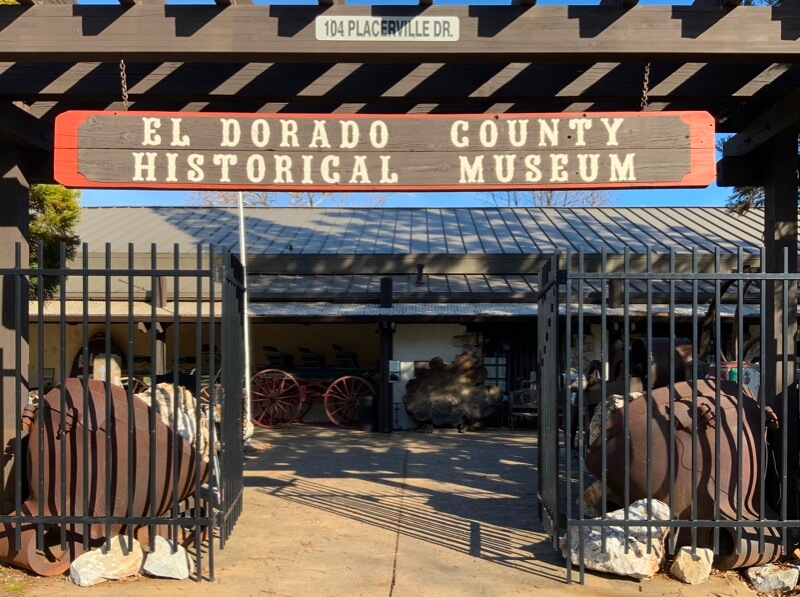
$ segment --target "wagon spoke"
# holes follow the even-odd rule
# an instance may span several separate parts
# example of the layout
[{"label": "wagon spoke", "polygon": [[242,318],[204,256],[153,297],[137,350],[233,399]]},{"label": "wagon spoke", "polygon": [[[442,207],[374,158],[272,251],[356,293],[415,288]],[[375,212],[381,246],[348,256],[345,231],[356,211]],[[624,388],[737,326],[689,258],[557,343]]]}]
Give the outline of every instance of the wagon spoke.
[{"label": "wagon spoke", "polygon": [[303,396],[298,383],[291,375],[283,371],[275,369],[268,369],[255,374],[251,381],[253,401],[252,406],[252,419],[255,424],[263,427],[274,428],[282,427],[294,421],[299,415],[303,401]]},{"label": "wagon spoke", "polygon": [[373,386],[367,381],[361,378],[352,376],[344,376],[332,382],[325,394],[325,408],[329,418],[334,424],[345,427],[352,427],[358,424],[358,406],[360,397],[376,394]]}]

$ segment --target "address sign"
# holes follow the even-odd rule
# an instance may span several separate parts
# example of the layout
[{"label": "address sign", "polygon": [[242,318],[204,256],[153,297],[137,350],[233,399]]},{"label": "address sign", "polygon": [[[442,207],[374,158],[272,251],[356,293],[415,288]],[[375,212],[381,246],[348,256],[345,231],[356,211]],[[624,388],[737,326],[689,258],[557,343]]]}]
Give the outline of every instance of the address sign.
[{"label": "address sign", "polygon": [[324,190],[444,190],[621,188],[644,187],[703,187],[711,183],[715,177],[714,120],[707,112],[667,112],[441,115],[350,115],[112,112],[72,111],[57,116],[55,143],[55,179],[70,187],[92,188]]}]

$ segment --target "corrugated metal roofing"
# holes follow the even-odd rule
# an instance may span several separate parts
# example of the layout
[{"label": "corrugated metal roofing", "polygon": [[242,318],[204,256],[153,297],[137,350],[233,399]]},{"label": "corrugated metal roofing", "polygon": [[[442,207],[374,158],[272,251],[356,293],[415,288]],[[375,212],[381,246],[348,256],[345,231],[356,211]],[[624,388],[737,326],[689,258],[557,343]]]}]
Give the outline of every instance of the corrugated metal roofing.
[{"label": "corrugated metal roofing", "polygon": [[[256,317],[283,320],[302,319],[319,320],[341,318],[374,320],[383,319],[419,321],[432,319],[443,320],[455,320],[514,317],[535,317],[538,313],[538,305],[534,302],[506,302],[398,303],[389,308],[381,308],[378,304],[318,302],[282,302],[254,303],[249,305],[249,315]],[[113,301],[108,315],[113,322],[149,320],[151,314],[151,304],[142,302]],[[88,311],[84,310],[83,302],[69,300],[64,303],[64,317],[71,322],[80,321],[85,317],[91,321],[104,321],[106,316],[105,303],[90,302]],[[690,306],[680,305],[672,309],[667,305],[656,304],[649,309],[649,313],[656,319],[664,319],[673,314],[679,319],[689,320],[694,312]],[[197,302],[179,303],[179,316],[184,323],[196,317],[207,318],[212,314],[209,302],[202,303],[199,314]],[[646,317],[648,313],[647,305],[642,304],[632,304],[627,308],[605,308],[605,315],[609,317]],[[46,321],[58,322],[61,316],[61,303],[55,301],[45,304],[43,316]],[[168,303],[166,308],[156,310],[160,321],[169,321],[175,317],[174,303]],[[726,320],[736,317],[736,306],[723,304],[720,308],[720,316]],[[583,316],[600,316],[602,312],[600,305],[586,304],[583,308]],[[745,305],[742,312],[743,317],[754,317],[759,315],[759,305]],[[31,321],[38,321],[38,306],[36,301],[30,301],[29,306]],[[707,313],[708,305],[698,305],[697,316],[702,317]],[[217,303],[213,312],[216,317],[221,314],[221,305]],[[561,315],[566,315],[566,305],[561,305],[558,310]],[[578,315],[577,305],[571,308],[572,315]]]},{"label": "corrugated metal roofing", "polygon": [[[724,208],[602,208],[249,208],[245,210],[248,252],[252,254],[325,255],[348,254],[375,255],[391,254],[508,255],[547,253],[568,250],[597,254],[604,248],[611,254],[620,253],[627,247],[634,253],[643,253],[647,244],[656,252],[668,252],[673,246],[680,252],[689,252],[694,245],[708,251],[717,246],[724,252],[734,252],[741,246],[745,252],[757,252],[762,245],[763,212],[754,209],[744,215],[734,215]],[[214,243],[239,251],[238,216],[234,208],[204,207],[105,207],[84,209],[77,235],[95,251],[109,241],[114,251],[125,250],[128,243],[134,243],[137,251],[147,251],[153,242],[166,251],[176,243],[189,250],[192,245]]]}]

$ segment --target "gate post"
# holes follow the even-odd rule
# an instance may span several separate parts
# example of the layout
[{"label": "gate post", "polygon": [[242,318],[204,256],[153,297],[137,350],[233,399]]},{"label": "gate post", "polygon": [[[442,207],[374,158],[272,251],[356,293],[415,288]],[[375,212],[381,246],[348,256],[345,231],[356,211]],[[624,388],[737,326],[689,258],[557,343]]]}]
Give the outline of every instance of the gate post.
[{"label": "gate post", "polygon": [[[2,382],[0,386],[0,427],[2,431],[2,451],[13,447],[17,425],[15,403],[18,398],[16,383],[16,371],[19,367],[22,386],[19,390],[21,403],[20,408],[27,402],[29,357],[28,294],[27,278],[18,277],[23,288],[15,288],[17,275],[4,275],[2,279],[2,290],[0,294],[0,308],[2,312],[2,325],[0,329],[0,366],[2,370]],[[28,268],[29,250],[28,242],[29,208],[29,191],[28,184],[18,165],[16,148],[4,144],[0,148],[0,200],[2,204],[0,211],[0,268],[14,268],[17,242],[20,246],[20,261],[23,268]],[[2,485],[0,492],[0,514],[10,513],[14,506],[13,458],[5,458],[3,462]],[[18,316],[16,308],[17,299],[23,301]],[[17,329],[20,335],[19,355],[17,353]]]},{"label": "gate post", "polygon": [[[765,345],[765,361],[762,376],[766,403],[771,406],[779,416],[781,428],[775,433],[774,444],[777,448],[779,469],[786,482],[779,480],[784,494],[781,504],[786,506],[786,515],[790,520],[798,516],[798,444],[797,439],[798,417],[798,396],[796,376],[797,304],[797,280],[788,281],[767,281],[765,285],[766,304],[765,315],[766,329],[761,331],[761,340]],[[771,146],[766,161],[765,210],[765,262],[762,266],[764,272],[797,274],[798,261],[797,257],[798,211],[797,134],[784,137]],[[787,380],[785,409],[784,404],[784,374]],[[788,371],[784,371],[784,360],[788,365]],[[786,455],[785,466],[782,460],[782,455]]]}]

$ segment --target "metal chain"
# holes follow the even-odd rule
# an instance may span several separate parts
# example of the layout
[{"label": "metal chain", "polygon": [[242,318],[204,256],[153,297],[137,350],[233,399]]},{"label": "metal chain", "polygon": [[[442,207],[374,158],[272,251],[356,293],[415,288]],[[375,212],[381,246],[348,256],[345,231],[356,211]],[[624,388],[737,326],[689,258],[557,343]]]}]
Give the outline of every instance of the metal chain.
[{"label": "metal chain", "polygon": [[120,60],[120,72],[121,82],[122,98],[125,111],[128,111],[129,103],[128,90],[127,81],[126,66],[123,57]]},{"label": "metal chain", "polygon": [[651,64],[648,62],[645,67],[644,71],[643,82],[642,94],[641,101],[641,110],[645,111],[647,108],[649,100],[648,93],[649,95],[650,73],[650,68]]}]

